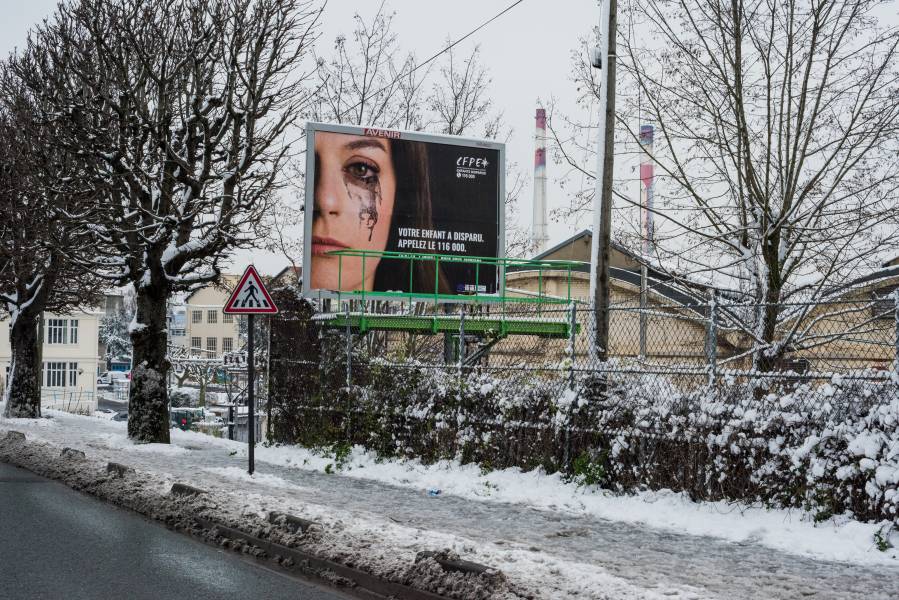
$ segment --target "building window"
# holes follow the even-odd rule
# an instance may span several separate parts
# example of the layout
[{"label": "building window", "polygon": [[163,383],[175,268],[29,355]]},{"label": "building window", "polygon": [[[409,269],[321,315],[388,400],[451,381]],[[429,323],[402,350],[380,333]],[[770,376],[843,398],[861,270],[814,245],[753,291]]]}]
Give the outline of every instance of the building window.
[{"label": "building window", "polygon": [[67,319],[47,319],[47,344],[67,344]]},{"label": "building window", "polygon": [[69,362],[69,387],[77,387],[78,371],[78,363],[74,362]]},{"label": "building window", "polygon": [[191,344],[190,349],[191,353],[200,353],[202,350],[202,337],[191,337]]},{"label": "building window", "polygon": [[222,341],[222,353],[228,353],[233,351],[233,337],[224,337]]},{"label": "building window", "polygon": [[74,344],[78,344],[78,329],[79,321],[75,319],[69,320],[69,343]]},{"label": "building window", "polygon": [[196,324],[197,323],[202,323],[202,311],[200,310],[192,310],[191,313],[192,323]]},{"label": "building window", "polygon": [[64,362],[48,362],[45,367],[46,377],[46,383],[47,387],[55,387],[60,388],[65,387],[66,363]]},{"label": "building window", "polygon": [[233,314],[229,314],[225,313],[224,315],[223,313],[223,323],[228,324],[232,324],[234,320]]},{"label": "building window", "polygon": [[217,322],[217,316],[218,314],[216,310],[208,310],[207,313],[207,322],[211,324],[216,324]]},{"label": "building window", "polygon": [[217,353],[217,338],[213,337],[208,337],[206,341],[206,350],[211,357]]}]

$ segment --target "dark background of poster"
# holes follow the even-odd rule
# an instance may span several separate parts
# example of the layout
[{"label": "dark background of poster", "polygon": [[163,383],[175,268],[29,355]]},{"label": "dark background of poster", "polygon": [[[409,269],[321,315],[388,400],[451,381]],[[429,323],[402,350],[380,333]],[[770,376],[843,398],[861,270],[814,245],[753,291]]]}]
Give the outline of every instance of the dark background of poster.
[{"label": "dark background of poster", "polygon": [[[505,209],[499,191],[500,173],[503,168],[499,159],[499,150],[494,149],[434,143],[427,143],[433,228],[439,230],[481,233],[484,243],[465,241],[466,252],[447,250],[430,251],[418,250],[399,250],[403,252],[433,253],[465,256],[498,257],[499,211]],[[496,293],[496,268],[481,265],[477,274],[474,264],[441,263],[441,270],[448,285],[450,293],[464,293],[465,284],[474,286],[476,281],[482,286],[487,286],[481,293]],[[487,159],[486,174],[478,174],[473,178],[458,177],[460,157]],[[433,292],[433,286],[429,289],[417,289],[416,292]],[[404,143],[400,140],[393,143]]]}]

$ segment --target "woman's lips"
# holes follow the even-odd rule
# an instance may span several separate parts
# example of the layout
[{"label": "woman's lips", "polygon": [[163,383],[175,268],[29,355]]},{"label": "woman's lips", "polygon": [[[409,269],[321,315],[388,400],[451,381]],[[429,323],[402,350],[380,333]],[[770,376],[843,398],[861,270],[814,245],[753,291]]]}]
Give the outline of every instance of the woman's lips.
[{"label": "woman's lips", "polygon": [[312,240],[312,254],[315,256],[321,256],[325,255],[329,252],[349,248],[349,246],[339,241],[332,238],[314,236]]}]

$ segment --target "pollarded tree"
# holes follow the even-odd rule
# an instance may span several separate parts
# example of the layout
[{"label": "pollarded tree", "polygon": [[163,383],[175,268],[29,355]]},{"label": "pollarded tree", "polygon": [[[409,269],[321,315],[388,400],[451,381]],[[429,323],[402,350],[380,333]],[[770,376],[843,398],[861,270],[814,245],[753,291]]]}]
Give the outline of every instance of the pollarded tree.
[{"label": "pollarded tree", "polygon": [[[298,70],[313,39],[319,10],[303,0],[82,0],[60,5],[58,12],[29,38],[33,59],[21,66],[22,77],[55,108],[48,114],[61,129],[56,143],[88,161],[95,183],[104,193],[94,231],[100,242],[94,266],[115,284],[135,287],[136,317],[130,329],[134,355],[129,406],[128,436],[145,442],[168,442],[166,303],[174,292],[191,290],[219,279],[221,262],[236,248],[251,246],[260,232],[260,222],[279,186],[282,167],[289,151],[287,133],[306,103],[305,78]],[[64,77],[46,77],[51,72],[65,72]]]},{"label": "pollarded tree", "polygon": [[11,364],[3,396],[6,402],[4,417],[40,417],[41,367],[39,325],[43,312],[65,313],[74,308],[95,303],[100,296],[100,284],[85,267],[83,259],[90,246],[90,232],[87,224],[90,220],[93,190],[81,176],[82,167],[73,156],[55,148],[49,141],[55,134],[52,127],[38,118],[40,111],[35,99],[9,69],[7,62],[0,66],[0,211],[0,309],[10,317],[9,335],[11,350]]}]

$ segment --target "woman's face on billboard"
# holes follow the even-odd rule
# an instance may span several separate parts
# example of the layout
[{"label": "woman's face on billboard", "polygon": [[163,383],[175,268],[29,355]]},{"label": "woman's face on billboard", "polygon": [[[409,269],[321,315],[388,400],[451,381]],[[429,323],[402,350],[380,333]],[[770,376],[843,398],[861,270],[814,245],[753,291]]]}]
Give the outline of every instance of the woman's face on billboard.
[{"label": "woman's face on billboard", "polygon": [[338,133],[315,132],[315,169],[314,212],[312,231],[311,289],[351,290],[372,289],[379,258],[367,257],[365,261],[365,273],[363,278],[361,257],[343,257],[341,266],[337,256],[328,256],[328,252],[342,249],[385,250],[393,214],[396,189],[396,176],[391,156],[389,140]]}]

